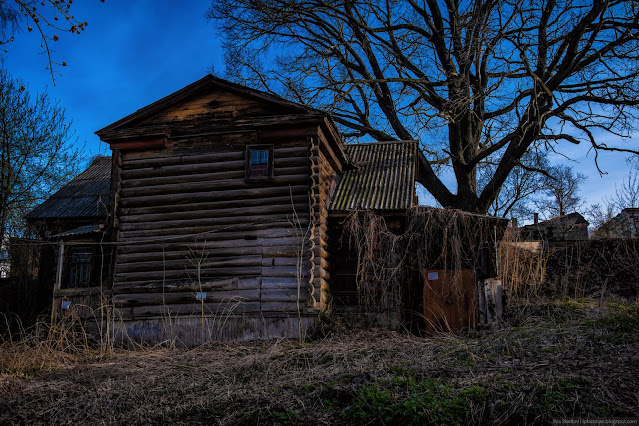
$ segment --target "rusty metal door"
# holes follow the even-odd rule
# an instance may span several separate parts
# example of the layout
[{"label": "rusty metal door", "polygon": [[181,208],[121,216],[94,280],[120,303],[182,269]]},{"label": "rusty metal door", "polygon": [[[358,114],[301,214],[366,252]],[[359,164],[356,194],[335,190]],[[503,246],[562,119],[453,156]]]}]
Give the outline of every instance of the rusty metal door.
[{"label": "rusty metal door", "polygon": [[425,330],[429,332],[454,331],[452,332],[467,330],[474,327],[476,323],[476,289],[473,270],[424,270],[423,275],[424,280],[423,295],[423,300],[425,324]]}]

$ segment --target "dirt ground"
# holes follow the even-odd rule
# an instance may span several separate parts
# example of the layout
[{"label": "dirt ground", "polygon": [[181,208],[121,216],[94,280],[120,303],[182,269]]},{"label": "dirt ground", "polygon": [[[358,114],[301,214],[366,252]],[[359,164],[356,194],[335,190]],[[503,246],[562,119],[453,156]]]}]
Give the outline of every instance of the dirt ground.
[{"label": "dirt ground", "polygon": [[533,302],[512,308],[506,324],[463,337],[448,335],[420,338],[401,333],[376,330],[355,330],[336,323],[325,337],[302,343],[284,340],[208,344],[194,349],[178,349],[170,345],[132,350],[118,349],[106,352],[89,348],[60,351],[41,343],[0,343],[0,424],[407,424],[499,424],[552,423],[553,419],[576,417],[639,417],[639,317],[635,303],[580,300]]}]

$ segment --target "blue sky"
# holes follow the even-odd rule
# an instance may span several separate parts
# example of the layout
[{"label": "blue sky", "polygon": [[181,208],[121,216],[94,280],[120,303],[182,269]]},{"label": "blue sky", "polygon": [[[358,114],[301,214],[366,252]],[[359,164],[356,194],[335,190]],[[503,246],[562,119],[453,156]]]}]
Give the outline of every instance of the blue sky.
[{"label": "blue sky", "polygon": [[80,144],[85,144],[88,156],[108,153],[108,146],[100,141],[94,132],[150,103],[175,91],[206,75],[212,65],[222,72],[222,51],[212,26],[204,16],[211,0],[189,0],[178,2],[167,0],[106,0],[104,4],[98,0],[84,0],[73,3],[72,14],[79,20],[89,22],[82,35],[60,33],[60,41],[51,44],[55,50],[53,54],[57,62],[67,61],[68,66],[55,68],[63,74],[55,76],[55,87],[48,71],[46,55],[41,54],[39,36],[34,32],[22,31],[16,35],[14,42],[8,45],[4,65],[13,75],[27,83],[31,94],[47,90],[51,97],[59,100],[74,124]]},{"label": "blue sky", "polygon": [[[95,131],[191,83],[207,74],[212,65],[219,75],[223,74],[223,52],[214,28],[204,16],[211,0],[185,0],[178,2],[167,0],[107,0],[103,3],[99,0],[84,0],[73,3],[73,15],[79,20],[89,22],[82,35],[60,34],[60,41],[52,45],[55,50],[54,59],[58,62],[66,61],[69,66],[56,68],[63,74],[56,76],[54,87],[48,70],[46,56],[42,54],[38,35],[24,31],[16,35],[16,40],[7,46],[4,65],[13,75],[27,83],[31,94],[47,91],[52,98],[57,98],[73,120],[79,145],[84,145],[87,155],[109,154],[108,147],[95,136]],[[609,174],[600,177],[594,163],[594,152],[588,152],[587,147],[564,144],[561,152],[575,161],[569,161],[558,155],[551,155],[552,162],[567,162],[589,178],[582,187],[581,194],[590,205],[614,193],[615,183],[626,177],[629,169],[625,162],[627,154],[601,153],[599,157],[601,168]],[[639,150],[639,134],[627,145]],[[611,140],[611,146],[619,141]]]}]

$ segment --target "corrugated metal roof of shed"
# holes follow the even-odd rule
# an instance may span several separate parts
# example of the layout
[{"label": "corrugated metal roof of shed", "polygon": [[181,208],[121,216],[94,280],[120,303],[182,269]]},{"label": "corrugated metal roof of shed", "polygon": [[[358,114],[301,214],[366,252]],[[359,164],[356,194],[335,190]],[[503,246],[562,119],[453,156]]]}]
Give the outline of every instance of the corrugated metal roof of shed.
[{"label": "corrugated metal roof of shed", "polygon": [[383,142],[345,145],[345,150],[352,162],[358,165],[357,169],[346,171],[342,176],[339,182],[329,209],[333,211],[347,211],[357,208],[379,210],[400,210],[409,208],[413,205],[413,201],[418,151],[418,144],[413,141],[400,141],[396,142]]},{"label": "corrugated metal roof of shed", "polygon": [[111,169],[111,156],[98,156],[92,162],[90,166],[58,191],[26,215],[26,219],[33,219],[83,217],[102,217],[107,215],[109,201]]},{"label": "corrugated metal roof of shed", "polygon": [[102,225],[98,224],[93,224],[91,225],[87,225],[83,226],[64,232],[54,235],[54,237],[63,237],[72,236],[85,235],[99,232],[102,228]]}]

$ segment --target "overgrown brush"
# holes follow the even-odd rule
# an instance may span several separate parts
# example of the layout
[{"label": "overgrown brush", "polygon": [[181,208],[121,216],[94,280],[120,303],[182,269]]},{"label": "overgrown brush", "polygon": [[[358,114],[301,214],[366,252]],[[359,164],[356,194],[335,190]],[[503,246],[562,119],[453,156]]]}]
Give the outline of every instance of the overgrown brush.
[{"label": "overgrown brush", "polygon": [[544,250],[543,242],[523,244],[519,241],[517,229],[509,227],[504,234],[504,239],[500,242],[498,253],[499,277],[509,298],[516,301],[533,299],[543,294],[544,288],[543,284],[546,276],[547,254]]},{"label": "overgrown brush", "polygon": [[[452,270],[459,274],[461,270],[480,270],[487,276],[494,276],[496,267],[494,255],[497,243],[504,231],[505,220],[467,213],[457,210],[426,207],[416,207],[408,210],[405,221],[401,226],[388,226],[383,217],[369,211],[353,211],[344,222],[349,246],[357,252],[357,286],[360,305],[374,308],[381,311],[396,311],[401,305],[410,282],[423,279],[421,275],[425,270]],[[461,290],[455,287],[452,292]]]},{"label": "overgrown brush", "polygon": [[[114,353],[115,348],[113,339],[103,334],[108,331],[104,324],[107,321],[113,321],[109,314],[100,313],[107,308],[93,310],[89,307],[78,305],[67,311],[59,321],[48,323],[42,320],[27,328],[19,327],[6,335],[5,339],[0,339],[0,374],[34,375],[43,370],[66,364],[84,355],[90,355],[99,357],[108,356]],[[12,321],[3,314],[2,319],[8,324],[12,322],[20,324],[19,319]],[[86,314],[89,310],[92,314],[87,318]]]},{"label": "overgrown brush", "polygon": [[0,423],[89,423],[97,420],[111,424],[506,424],[551,423],[553,419],[576,417],[632,417],[639,413],[635,379],[639,373],[636,357],[639,316],[634,306],[622,300],[609,300],[602,305],[595,299],[531,301],[513,307],[515,314],[501,327],[464,337],[448,335],[428,340],[390,331],[341,328],[319,341],[303,343],[287,340],[256,342],[210,343],[196,348],[168,350],[161,346],[134,351],[116,351],[106,359],[96,359],[92,353],[43,353],[51,358],[29,371],[27,365],[22,371],[0,373]]},{"label": "overgrown brush", "polygon": [[552,245],[545,242],[526,242],[518,240],[516,230],[509,228],[500,246],[499,252],[500,278],[510,299],[514,301],[524,301],[542,297],[565,297],[569,298],[598,297],[603,300],[609,295],[631,298],[637,298],[639,287],[639,241],[630,239],[591,240]]}]

